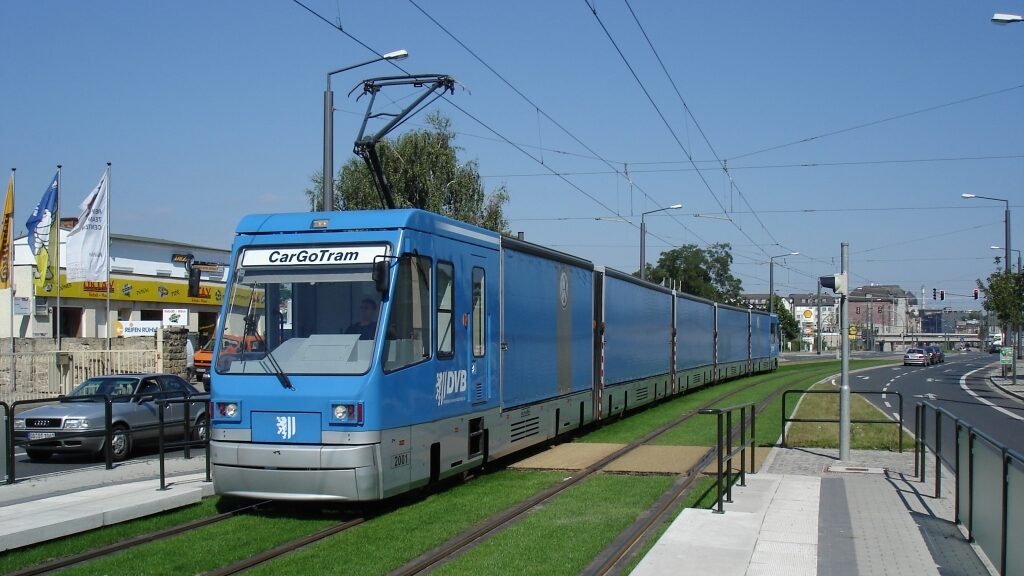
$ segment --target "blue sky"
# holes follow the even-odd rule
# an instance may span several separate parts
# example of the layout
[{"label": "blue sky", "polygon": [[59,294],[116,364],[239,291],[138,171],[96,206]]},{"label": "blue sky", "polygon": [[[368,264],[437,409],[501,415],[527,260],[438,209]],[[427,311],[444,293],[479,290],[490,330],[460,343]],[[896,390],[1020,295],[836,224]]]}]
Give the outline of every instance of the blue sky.
[{"label": "blue sky", "polygon": [[[767,292],[769,256],[798,250],[802,256],[776,260],[775,283],[779,292],[814,291],[816,276],[838,271],[839,242],[850,241],[853,284],[896,283],[912,290],[946,289],[948,306],[977,307],[969,296],[975,278],[987,276],[1004,238],[1002,203],[960,199],[962,192],[1011,199],[1014,245],[1024,247],[1024,129],[1024,25],[994,26],[988,21],[994,12],[1024,12],[1024,4],[1010,1],[800,2],[680,2],[629,0],[478,2],[303,0],[308,6],[379,52],[406,48],[405,70],[451,74],[463,85],[450,98],[480,122],[442,101],[432,106],[452,118],[464,160],[477,160],[488,187],[506,184],[512,197],[505,213],[525,238],[631,272],[639,260],[639,213],[682,202],[680,210],[648,216],[648,261],[673,244],[731,242],[737,272],[747,292]],[[236,222],[246,213],[306,210],[304,190],[321,163],[324,73],[374,57],[372,53],[292,1],[184,2],[119,1],[8,1],[0,4],[0,79],[0,167],[17,167],[17,222],[23,223],[61,162],[64,215],[72,214],[111,161],[113,231],[228,247]],[[362,78],[397,73],[384,62],[335,76],[335,167],[348,160],[364,106],[345,95]],[[629,11],[635,13],[713,149],[687,114]],[[526,96],[527,102],[423,15],[417,4]],[[601,27],[602,22],[661,111],[660,117]],[[816,136],[810,141],[749,154]],[[729,176],[716,163],[728,159]]]}]

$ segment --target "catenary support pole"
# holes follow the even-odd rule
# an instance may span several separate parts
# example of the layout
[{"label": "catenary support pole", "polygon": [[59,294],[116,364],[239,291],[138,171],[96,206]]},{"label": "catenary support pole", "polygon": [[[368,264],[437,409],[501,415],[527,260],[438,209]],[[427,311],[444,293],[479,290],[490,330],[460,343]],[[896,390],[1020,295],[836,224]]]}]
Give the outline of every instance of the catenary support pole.
[{"label": "catenary support pole", "polygon": [[[849,461],[850,451],[850,397],[849,374],[849,335],[848,294],[842,294],[840,311],[841,317],[840,337],[841,341],[841,369],[839,445],[840,449],[840,461]],[[841,246],[841,272],[849,279],[849,245],[846,241]]]}]

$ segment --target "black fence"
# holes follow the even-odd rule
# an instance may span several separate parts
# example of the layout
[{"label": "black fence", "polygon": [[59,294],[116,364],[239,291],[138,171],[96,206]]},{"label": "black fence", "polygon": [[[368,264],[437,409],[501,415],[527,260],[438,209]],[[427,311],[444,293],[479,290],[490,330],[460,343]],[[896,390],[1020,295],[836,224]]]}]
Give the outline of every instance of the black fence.
[{"label": "black fence", "polygon": [[[723,502],[731,503],[732,486],[733,482],[732,460],[739,455],[740,463],[738,477],[740,486],[745,486],[746,468],[746,453],[748,445],[750,450],[750,473],[755,473],[755,453],[756,411],[754,403],[721,408],[707,408],[699,410],[700,414],[717,415],[717,471],[716,478],[717,496],[715,513],[724,514]],[[739,412],[739,434],[736,447],[733,446],[733,416],[734,412]],[[750,423],[750,433],[747,435],[747,425],[748,415]]]},{"label": "black fence", "polygon": [[1024,548],[1016,544],[1024,535],[1024,455],[1007,447],[971,424],[945,409],[924,400],[916,405],[915,454],[915,472],[922,482],[926,482],[925,461],[928,449],[932,450],[935,456],[935,498],[941,497],[943,463],[953,471],[955,480],[954,521],[965,530],[967,539],[981,549],[1000,574],[1024,574]]},{"label": "black fence", "polygon": [[[198,400],[204,400],[209,403],[209,395],[186,398],[161,399],[156,402],[160,406],[158,423],[159,429],[158,441],[159,449],[160,490],[166,490],[165,451],[169,449],[183,448],[185,459],[191,459],[191,447],[204,447],[206,460],[205,464],[206,482],[211,482],[211,470],[209,432],[209,412],[196,421],[198,424],[194,425],[191,416],[191,405]],[[184,404],[183,432],[182,441],[170,443],[166,442],[164,410],[164,405]]]},{"label": "black fence", "polygon": [[[16,466],[15,449],[21,447],[28,451],[35,450],[49,452],[47,445],[59,440],[73,439],[77,440],[102,437],[101,453],[107,470],[114,467],[115,459],[112,446],[114,429],[125,435],[128,449],[138,440],[152,431],[158,444],[165,445],[165,434],[164,409],[166,405],[184,404],[185,415],[182,423],[174,422],[175,426],[183,426],[186,442],[171,444],[170,448],[185,447],[186,457],[190,457],[188,450],[202,442],[208,442],[208,416],[205,412],[209,399],[207,394],[182,396],[181,392],[168,391],[142,395],[100,395],[50,398],[17,401],[9,405],[1,402],[6,418],[6,441],[3,447],[6,463],[6,484],[13,484],[16,480]],[[103,420],[101,428],[90,421],[88,427],[68,428],[65,417],[38,417],[39,420],[60,421],[58,426],[52,426],[53,421],[35,431],[19,414],[33,407],[49,404],[59,405],[79,402],[88,403],[103,403]],[[150,424],[115,422],[115,405],[122,403],[139,403],[148,401],[157,404],[159,417]],[[203,439],[191,439],[193,422],[191,416],[195,404],[202,404]],[[161,469],[163,469],[163,453],[161,449]]]},{"label": "black fence", "polygon": [[[808,423],[833,423],[838,424],[840,421],[838,417],[834,419],[824,418],[793,418],[787,417],[787,397],[792,394],[802,396],[808,394],[828,394],[837,395],[841,392],[837,390],[809,390],[793,389],[784,391],[782,398],[781,423],[782,430],[781,447],[787,447],[786,437],[787,431],[786,425],[791,422]],[[903,453],[903,398],[899,392],[887,391],[851,391],[850,394],[863,396],[868,395],[896,396],[898,408],[897,410],[898,420],[884,419],[851,419],[850,424],[884,424],[897,426],[898,446],[899,453]]]}]

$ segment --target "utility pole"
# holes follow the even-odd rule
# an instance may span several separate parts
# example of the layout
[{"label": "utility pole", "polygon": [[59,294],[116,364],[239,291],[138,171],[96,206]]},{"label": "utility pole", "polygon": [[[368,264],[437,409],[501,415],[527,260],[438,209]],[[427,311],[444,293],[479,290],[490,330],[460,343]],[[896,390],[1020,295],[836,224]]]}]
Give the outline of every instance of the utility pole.
[{"label": "utility pole", "polygon": [[819,356],[821,354],[822,342],[821,327],[822,329],[821,304],[821,282],[819,277],[817,284],[817,295],[816,304],[817,308],[816,323],[816,352]]},{"label": "utility pole", "polygon": [[[841,368],[839,446],[840,444],[840,461],[848,461],[850,456],[850,397],[849,374],[849,335],[848,294],[841,294],[840,318],[841,324],[840,336],[841,340]],[[849,246],[848,242],[841,242],[841,272],[847,279],[849,274]]]}]

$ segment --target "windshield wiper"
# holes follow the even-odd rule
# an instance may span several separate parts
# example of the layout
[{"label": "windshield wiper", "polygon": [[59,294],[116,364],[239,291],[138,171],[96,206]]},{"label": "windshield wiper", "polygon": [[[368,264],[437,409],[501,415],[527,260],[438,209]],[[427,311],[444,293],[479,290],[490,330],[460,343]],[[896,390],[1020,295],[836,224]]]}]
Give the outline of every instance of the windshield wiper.
[{"label": "windshield wiper", "polygon": [[256,341],[260,343],[266,358],[274,369],[274,373],[283,388],[290,390],[295,390],[295,389],[289,378],[279,365],[257,328],[258,323],[255,309],[256,289],[254,284],[251,293],[248,312],[244,318],[244,323],[245,327],[242,342],[242,357],[245,357],[246,340],[249,335],[252,335]]}]

